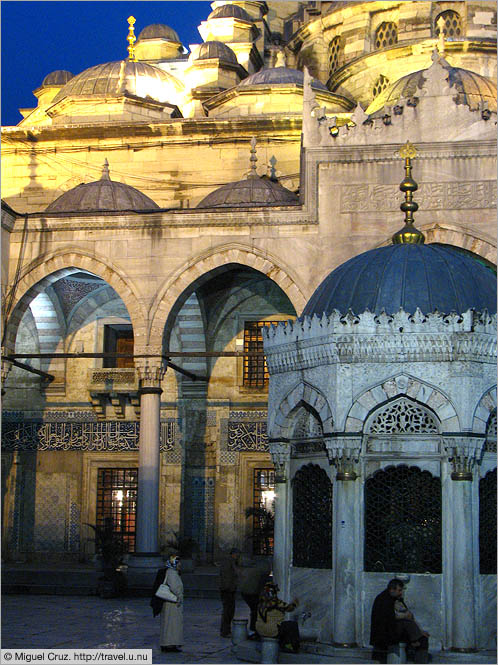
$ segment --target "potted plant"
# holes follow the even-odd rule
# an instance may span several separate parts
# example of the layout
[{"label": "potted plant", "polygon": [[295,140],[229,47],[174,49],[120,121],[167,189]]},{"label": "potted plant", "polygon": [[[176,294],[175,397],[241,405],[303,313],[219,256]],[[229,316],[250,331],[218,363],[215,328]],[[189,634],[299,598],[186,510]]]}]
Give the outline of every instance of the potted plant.
[{"label": "potted plant", "polygon": [[198,551],[198,545],[196,541],[189,537],[180,536],[180,533],[172,531],[173,537],[170,537],[166,542],[166,547],[170,550],[179,555],[182,563],[182,572],[191,572],[194,568],[194,553]]},{"label": "potted plant", "polygon": [[112,518],[106,518],[103,527],[86,523],[95,533],[95,541],[97,560],[101,563],[103,575],[99,578],[97,591],[98,595],[104,598],[109,598],[118,596],[123,592],[126,586],[126,581],[125,577],[119,568],[123,561],[124,548],[122,540],[116,535],[113,529],[113,522]]}]

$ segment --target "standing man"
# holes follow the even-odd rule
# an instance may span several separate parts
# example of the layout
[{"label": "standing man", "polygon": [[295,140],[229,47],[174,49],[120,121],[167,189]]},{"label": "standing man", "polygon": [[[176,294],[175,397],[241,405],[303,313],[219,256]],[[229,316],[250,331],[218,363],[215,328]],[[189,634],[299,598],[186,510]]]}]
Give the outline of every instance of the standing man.
[{"label": "standing man", "polygon": [[256,629],[257,610],[259,601],[259,598],[271,570],[271,564],[268,560],[258,561],[251,560],[250,564],[241,570],[240,590],[243,598],[250,609],[250,621],[249,628],[251,632],[248,639],[255,639],[258,637]]},{"label": "standing man", "polygon": [[221,637],[230,637],[231,633],[231,624],[235,611],[235,597],[238,581],[238,565],[240,558],[241,551],[236,548],[232,548],[229,556],[223,560],[220,565],[220,593],[223,606],[220,633]]}]

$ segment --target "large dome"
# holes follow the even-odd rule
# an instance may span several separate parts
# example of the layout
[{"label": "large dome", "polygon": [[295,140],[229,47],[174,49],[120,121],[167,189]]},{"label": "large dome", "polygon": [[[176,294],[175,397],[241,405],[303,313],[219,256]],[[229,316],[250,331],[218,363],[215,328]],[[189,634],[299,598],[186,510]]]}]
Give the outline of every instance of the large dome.
[{"label": "large dome", "polygon": [[[260,85],[291,84],[303,86],[303,82],[304,76],[303,72],[295,69],[284,67],[275,67],[273,68],[263,69],[242,80],[239,86],[251,86]],[[328,92],[326,86],[316,79],[312,79],[312,87],[318,89],[324,90]]]},{"label": "large dome", "polygon": [[[439,62],[448,72],[448,81],[450,88],[455,90],[455,101],[459,104],[466,104],[472,110],[478,110],[481,102],[488,102],[488,110],[496,112],[497,108],[497,88],[493,81],[484,76],[466,69],[451,66],[444,58],[440,58]],[[374,99],[365,112],[370,116],[386,106],[395,105],[400,98],[406,98],[415,97],[419,95],[425,81],[427,69],[423,69],[404,76],[388,87]]]},{"label": "large dome", "polygon": [[135,62],[124,60],[94,66],[73,77],[58,93],[53,100],[54,104],[66,97],[86,97],[90,96],[111,97],[119,97],[127,94],[144,99],[148,98],[163,103],[175,103],[176,96],[184,87],[180,81],[170,74],[152,65],[142,62]]},{"label": "large dome", "polygon": [[401,308],[408,313],[414,313],[418,307],[425,314],[436,311],[447,313],[454,311],[460,314],[470,309],[481,311],[486,309],[491,313],[497,313],[497,302],[496,277],[491,270],[469,255],[454,247],[434,244],[396,244],[391,246],[374,249],[356,256],[334,270],[315,291],[304,310],[302,316],[329,314],[334,310],[344,313],[351,309],[357,315],[367,310],[378,315],[384,310],[388,314],[394,314]]},{"label": "large dome", "polygon": [[69,190],[61,195],[46,208],[46,212],[63,212],[104,211],[147,210],[159,209],[158,205],[150,198],[132,186],[111,180],[109,176],[108,166],[106,162],[101,180],[81,184]]},{"label": "large dome", "polygon": [[264,177],[252,176],[246,179],[236,182],[226,184],[210,193],[196,206],[197,208],[228,207],[240,207],[294,204],[298,202],[298,197],[292,192],[284,187],[279,183]]}]

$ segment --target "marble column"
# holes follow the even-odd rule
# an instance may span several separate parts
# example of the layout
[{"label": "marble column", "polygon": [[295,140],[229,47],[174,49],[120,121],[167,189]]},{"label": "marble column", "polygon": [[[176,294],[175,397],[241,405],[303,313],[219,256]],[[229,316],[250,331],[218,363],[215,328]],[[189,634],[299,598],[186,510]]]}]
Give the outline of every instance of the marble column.
[{"label": "marble column", "polygon": [[290,460],[290,443],[270,442],[270,450],[275,468],[275,510],[274,533],[273,576],[274,580],[279,586],[282,597],[288,598],[290,593],[290,581],[289,568],[291,559],[290,544],[289,506],[290,494],[289,472]]},{"label": "marble column", "polygon": [[451,482],[451,493],[452,531],[448,535],[451,541],[450,579],[449,584],[452,594],[450,637],[452,650],[462,652],[473,652],[477,647],[476,589],[478,572],[478,554],[474,546],[478,539],[476,533],[478,526],[473,517],[472,497],[473,493],[473,470],[476,462],[481,456],[484,438],[470,437],[453,437],[445,439],[445,447],[452,465]]},{"label": "marble column", "polygon": [[140,381],[139,395],[140,399],[140,425],[138,487],[136,525],[136,541],[135,552],[129,563],[129,576],[132,582],[138,584],[148,582],[152,574],[160,566],[162,559],[159,552],[159,489],[160,467],[160,412],[161,380],[165,371],[160,357],[150,359],[137,359],[136,363]]},{"label": "marble column", "polygon": [[357,489],[358,463],[361,444],[361,439],[349,437],[329,439],[325,442],[329,461],[337,470],[335,482],[336,488],[335,500],[334,561],[333,571],[334,577],[334,611],[333,634],[334,645],[338,647],[352,648],[357,646],[356,631],[356,586],[355,535],[357,528]]}]

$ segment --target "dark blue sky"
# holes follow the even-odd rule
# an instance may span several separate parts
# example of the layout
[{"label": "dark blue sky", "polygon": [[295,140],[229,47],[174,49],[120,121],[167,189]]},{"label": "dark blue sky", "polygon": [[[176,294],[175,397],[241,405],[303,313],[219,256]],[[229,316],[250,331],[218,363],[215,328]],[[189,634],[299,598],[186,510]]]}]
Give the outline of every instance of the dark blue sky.
[{"label": "dark blue sky", "polygon": [[99,1],[61,0],[46,2],[41,1],[1,0],[1,119],[2,125],[16,125],[22,118],[17,108],[35,107],[37,101],[31,92],[40,85],[47,74],[58,69],[65,69],[77,74],[91,66],[127,57],[128,16],[132,15],[136,17],[135,31],[136,37],[143,28],[152,23],[165,23],[176,30],[184,46],[202,42],[197,27],[211,12],[210,2],[189,0],[179,1],[143,1],[127,2],[116,0]]}]

